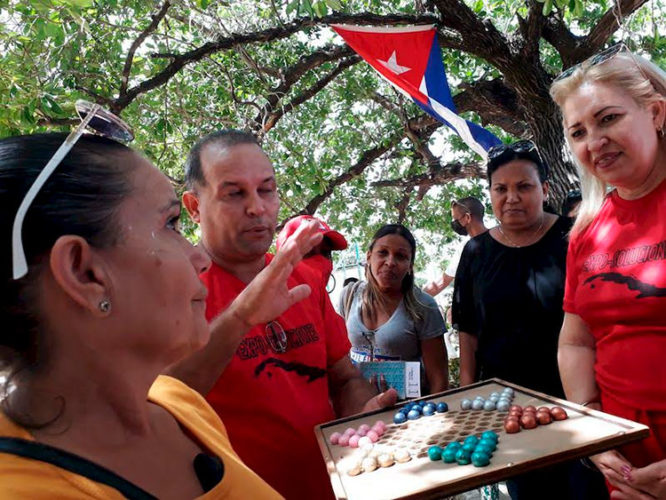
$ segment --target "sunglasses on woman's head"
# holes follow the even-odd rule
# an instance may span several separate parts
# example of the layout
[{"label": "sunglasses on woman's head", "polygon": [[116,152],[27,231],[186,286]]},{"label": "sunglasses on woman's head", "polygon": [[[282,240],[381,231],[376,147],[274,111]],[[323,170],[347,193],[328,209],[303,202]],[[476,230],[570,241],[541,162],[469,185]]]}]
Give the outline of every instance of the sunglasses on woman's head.
[{"label": "sunglasses on woman's head", "polygon": [[75,105],[78,114],[82,121],[80,125],[73,131],[69,135],[47,163],[35,180],[23,199],[18,209],[14,220],[12,232],[12,253],[13,279],[19,279],[26,275],[28,269],[22,239],[22,229],[25,216],[35,198],[48,179],[83,134],[86,129],[105,137],[123,142],[130,142],[134,136],[129,126],[121,119],[97,105],[83,100],[78,100]]},{"label": "sunglasses on woman's head", "polygon": [[633,56],[632,52],[629,49],[624,42],[619,42],[591,56],[587,59],[570,67],[559,74],[553,81],[553,83],[563,80],[569,77],[577,70],[582,67],[589,68],[603,63],[611,59],[619,53],[626,52],[629,54],[644,78],[649,81],[649,79]]},{"label": "sunglasses on woman's head", "polygon": [[509,144],[501,144],[493,147],[488,150],[488,161],[498,158],[509,150],[515,153],[522,153],[526,154],[534,152],[540,157],[536,145],[532,141],[526,140],[522,140]]}]

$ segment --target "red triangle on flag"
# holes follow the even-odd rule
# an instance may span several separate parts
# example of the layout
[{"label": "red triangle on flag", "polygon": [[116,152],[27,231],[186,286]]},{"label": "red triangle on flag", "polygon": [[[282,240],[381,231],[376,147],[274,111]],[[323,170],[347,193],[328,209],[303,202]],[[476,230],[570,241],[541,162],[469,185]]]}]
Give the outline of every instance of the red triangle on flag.
[{"label": "red triangle on flag", "polygon": [[348,25],[332,25],[333,29],[369,64],[385,78],[408,93],[413,98],[423,103],[428,104],[428,97],[420,91],[436,30],[431,26],[417,26],[400,29],[392,28],[388,29],[352,26]]}]

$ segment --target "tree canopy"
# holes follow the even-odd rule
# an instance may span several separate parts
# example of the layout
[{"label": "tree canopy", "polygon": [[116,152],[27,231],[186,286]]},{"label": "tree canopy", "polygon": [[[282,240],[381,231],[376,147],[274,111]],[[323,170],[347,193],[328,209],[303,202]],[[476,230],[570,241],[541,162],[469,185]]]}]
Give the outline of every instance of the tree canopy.
[{"label": "tree canopy", "polygon": [[328,26],[333,23],[379,25],[435,24],[457,109],[467,118],[485,126],[504,139],[533,138],[551,165],[553,198],[558,202],[577,180],[566,153],[557,110],[548,95],[549,83],[561,70],[599,51],[610,39],[621,40],[663,66],[666,59],[662,0],[532,0],[33,0],[0,0],[0,136],[72,127],[75,121],[74,101],[79,98],[96,101],[123,117],[136,131],[135,147],[145,152],[181,189],[186,152],[201,135],[227,126],[255,131],[277,168],[282,202],[281,219],[300,213],[320,214],[333,226],[362,242],[381,223],[401,221],[413,229],[423,229],[441,244],[453,237],[448,227],[449,200],[485,190],[483,165],[455,134],[388,87]]}]

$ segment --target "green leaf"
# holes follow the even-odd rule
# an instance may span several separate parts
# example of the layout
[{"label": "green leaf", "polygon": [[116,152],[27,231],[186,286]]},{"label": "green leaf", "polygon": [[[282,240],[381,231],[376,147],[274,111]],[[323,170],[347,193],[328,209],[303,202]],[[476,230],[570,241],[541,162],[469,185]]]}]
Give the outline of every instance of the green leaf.
[{"label": "green leaf", "polygon": [[22,112],[22,117],[21,115],[22,120],[30,124],[34,124],[36,122],[35,121],[32,110],[31,111],[30,106],[24,106]]},{"label": "green leaf", "polygon": [[292,0],[287,6],[286,10],[286,14],[288,15],[295,11],[298,15],[298,13],[300,9],[300,0]]},{"label": "green leaf", "polygon": [[342,10],[343,8],[342,4],[341,4],[340,0],[326,0],[326,4],[332,9],[335,10]]},{"label": "green leaf", "polygon": [[64,115],[65,113],[58,103],[50,96],[44,95],[42,98],[42,105],[49,111],[57,115]]},{"label": "green leaf", "polygon": [[321,17],[325,16],[328,12],[328,8],[326,4],[323,0],[320,1],[313,4],[313,9],[316,15],[320,17]]},{"label": "green leaf", "polygon": [[301,7],[300,5],[299,12],[304,12],[310,15],[310,16],[314,16],[314,12],[311,0],[302,0]]},{"label": "green leaf", "polygon": [[542,15],[547,16],[551,13],[553,6],[552,0],[546,0],[544,3],[542,10]]}]

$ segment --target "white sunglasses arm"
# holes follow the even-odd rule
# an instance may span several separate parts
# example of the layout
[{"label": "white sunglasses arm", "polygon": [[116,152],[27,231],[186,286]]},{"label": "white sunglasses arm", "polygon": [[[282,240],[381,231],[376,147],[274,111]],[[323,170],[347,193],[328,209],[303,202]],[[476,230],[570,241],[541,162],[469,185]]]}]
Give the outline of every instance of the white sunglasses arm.
[{"label": "white sunglasses arm", "polygon": [[22,229],[23,223],[26,213],[39,191],[55,169],[79,139],[84,132],[85,128],[95,115],[100,108],[97,104],[85,117],[77,129],[70,133],[63,143],[40,173],[26,194],[18,209],[14,220],[12,232],[12,250],[13,272],[13,279],[19,279],[27,274],[27,264],[22,241]]}]

